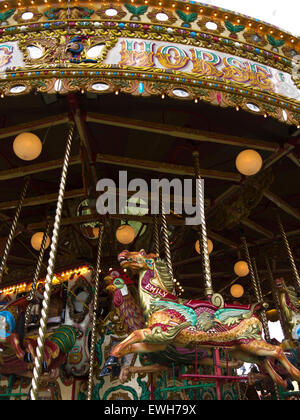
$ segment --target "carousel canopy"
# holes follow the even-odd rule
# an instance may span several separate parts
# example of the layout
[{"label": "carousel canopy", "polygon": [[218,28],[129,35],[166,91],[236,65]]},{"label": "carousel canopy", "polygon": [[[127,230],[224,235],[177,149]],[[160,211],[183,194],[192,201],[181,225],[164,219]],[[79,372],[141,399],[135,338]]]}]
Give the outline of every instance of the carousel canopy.
[{"label": "carousel canopy", "polygon": [[283,2],[280,0],[267,1],[255,0],[248,1],[232,0],[208,0],[200,3],[214,6],[225,9],[229,9],[238,13],[246,15],[253,18],[258,18],[261,20],[285,30],[295,35],[300,36],[300,31],[298,18],[300,11],[300,3],[296,2],[293,0],[287,0]]}]

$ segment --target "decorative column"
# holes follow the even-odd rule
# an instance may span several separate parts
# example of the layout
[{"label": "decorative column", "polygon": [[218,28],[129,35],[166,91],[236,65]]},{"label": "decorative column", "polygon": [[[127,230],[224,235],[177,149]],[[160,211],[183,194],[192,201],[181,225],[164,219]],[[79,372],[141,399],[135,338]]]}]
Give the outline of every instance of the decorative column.
[{"label": "decorative column", "polygon": [[300,291],[300,279],[298,271],[295,262],[286,233],[283,226],[282,221],[278,213],[277,214],[277,219],[280,232],[283,243],[287,253],[287,255],[291,268],[295,283],[296,288]]},{"label": "decorative column", "polygon": [[[264,303],[264,299],[262,293],[261,285],[257,267],[256,261],[253,257],[252,262],[253,268],[258,291],[259,295],[259,302]],[[271,341],[270,332],[267,319],[266,310],[264,309],[261,313],[261,319],[263,326],[266,341],[269,342]]]},{"label": "decorative column", "polygon": [[45,286],[42,307],[38,337],[38,344],[36,350],[36,355],[34,363],[33,376],[31,386],[30,396],[31,400],[38,400],[40,382],[40,378],[42,371],[42,365],[44,353],[44,347],[46,336],[48,315],[51,293],[52,281],[54,274],[55,265],[58,242],[61,221],[66,183],[67,175],[69,164],[71,148],[74,131],[74,123],[71,123],[70,125],[66,148],[62,171],[59,190],[57,205],[51,244],[50,256],[49,256]]},{"label": "decorative column", "polygon": [[27,177],[21,194],[15,215],[13,220],[8,238],[6,244],[3,254],[0,266],[0,283],[2,280],[3,276],[6,265],[11,248],[16,231],[20,215],[23,205],[28,189],[30,181],[30,177]]},{"label": "decorative column", "polygon": [[[256,262],[253,258],[254,267],[251,260],[247,243],[246,238],[243,236],[241,239],[242,241],[244,252],[249,268],[252,286],[254,290],[255,294],[256,300],[261,303],[265,306],[259,281]],[[267,342],[271,341],[270,337],[270,333],[265,309],[261,312],[261,319],[264,331],[265,337]],[[276,400],[280,400],[280,396],[279,391],[277,385],[273,381]]]},{"label": "decorative column", "polygon": [[288,331],[285,325],[284,318],[281,307],[279,298],[275,284],[275,282],[273,274],[270,263],[267,257],[265,259],[269,282],[272,292],[273,300],[275,304],[276,309],[279,316],[279,320],[281,325],[281,327],[284,333],[285,337],[289,337]]},{"label": "decorative column", "polygon": [[162,228],[163,242],[164,244],[165,258],[168,270],[170,277],[175,284],[176,280],[174,280],[174,276],[172,263],[170,246],[169,241],[167,225],[167,221],[165,212],[165,208],[163,200],[163,197],[161,197],[161,208]]},{"label": "decorative column", "polygon": [[45,232],[44,233],[39,254],[38,260],[32,283],[30,292],[28,296],[27,295],[27,300],[29,303],[26,309],[25,316],[25,329],[27,329],[29,324],[33,302],[34,301],[37,287],[37,283],[39,279],[44,256],[47,239],[49,235],[50,229],[50,221],[48,220]]},{"label": "decorative column", "polygon": [[88,390],[88,400],[92,400],[94,371],[95,357],[96,335],[97,312],[99,303],[99,287],[100,283],[101,263],[102,247],[104,228],[102,224],[99,228],[98,247],[97,252],[97,256],[95,276],[95,284],[94,297],[92,318],[91,341],[89,369]]},{"label": "decorative column", "polygon": [[159,230],[158,217],[159,216],[155,215],[153,217],[153,230],[154,248],[154,252],[158,255],[160,255],[160,247],[159,234]]},{"label": "decorative column", "polygon": [[200,208],[201,223],[199,235],[200,247],[202,260],[202,264],[204,273],[205,287],[205,293],[206,297],[210,297],[214,294],[213,290],[211,273],[210,260],[208,248],[208,241],[206,225],[205,213],[205,209],[204,192],[202,186],[202,181],[200,173],[199,158],[199,152],[193,152],[195,174],[196,180],[196,192],[198,197]]}]

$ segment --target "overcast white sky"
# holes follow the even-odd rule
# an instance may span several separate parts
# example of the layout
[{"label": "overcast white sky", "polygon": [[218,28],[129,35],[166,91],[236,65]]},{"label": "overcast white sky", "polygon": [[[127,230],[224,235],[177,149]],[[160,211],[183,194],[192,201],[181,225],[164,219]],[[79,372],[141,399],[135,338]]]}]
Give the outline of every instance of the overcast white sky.
[{"label": "overcast white sky", "polygon": [[235,11],[261,20],[279,27],[288,31],[295,35],[300,36],[300,0],[226,0],[207,0],[200,3],[212,5],[226,9]]}]

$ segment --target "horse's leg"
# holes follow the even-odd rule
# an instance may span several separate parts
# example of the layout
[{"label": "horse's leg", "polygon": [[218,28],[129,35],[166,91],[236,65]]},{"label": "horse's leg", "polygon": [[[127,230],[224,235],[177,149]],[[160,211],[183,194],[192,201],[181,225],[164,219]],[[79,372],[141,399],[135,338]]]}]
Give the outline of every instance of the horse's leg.
[{"label": "horse's leg", "polygon": [[272,366],[269,360],[265,359],[259,366],[266,370],[266,371],[275,383],[285,389],[287,389],[287,381],[286,381],[278,374],[277,373]]},{"label": "horse's leg", "polygon": [[268,357],[272,357],[279,361],[285,368],[288,372],[291,377],[297,381],[300,381],[300,371],[293,366],[289,361],[285,355],[281,347],[272,345],[263,341],[253,341],[247,344],[241,344],[240,347],[241,350],[248,352],[257,356]]},{"label": "horse's leg", "polygon": [[158,364],[153,364],[155,365],[139,366],[124,366],[121,370],[119,377],[120,382],[123,384],[129,380],[131,379],[131,375],[137,374],[154,373],[160,373],[168,370],[167,366],[163,366]]},{"label": "horse's leg", "polygon": [[104,376],[110,375],[110,373],[114,372],[114,375],[118,376],[120,372],[120,365],[119,360],[123,355],[127,354],[132,353],[132,349],[133,345],[138,343],[142,345],[142,342],[145,338],[145,333],[151,334],[151,329],[145,329],[141,330],[136,330],[131,334],[124,340],[113,348],[100,373],[100,378]]}]

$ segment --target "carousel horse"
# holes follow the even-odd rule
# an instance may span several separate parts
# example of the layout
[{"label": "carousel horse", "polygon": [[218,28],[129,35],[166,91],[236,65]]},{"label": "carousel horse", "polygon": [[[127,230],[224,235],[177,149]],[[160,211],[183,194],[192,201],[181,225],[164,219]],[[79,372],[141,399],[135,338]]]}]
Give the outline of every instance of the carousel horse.
[{"label": "carousel horse", "polygon": [[[112,296],[112,303],[118,310],[123,325],[128,333],[132,333],[134,331],[145,327],[145,321],[143,312],[135,296],[135,287],[133,290],[134,281],[121,269],[110,269],[104,280],[106,284],[106,289]],[[168,370],[169,367],[172,362],[180,362],[186,364],[194,364],[195,360],[195,350],[189,351],[182,349],[168,346],[164,353],[150,354],[147,357],[154,363],[143,366],[123,366],[119,375],[119,368],[112,370],[112,374],[115,370],[119,377],[121,383],[125,383],[130,378],[132,374],[156,373]],[[203,366],[213,366],[213,357],[207,351],[198,349],[197,354],[197,364]],[[220,367],[239,369],[243,364],[243,362],[237,361],[220,361]]]},{"label": "carousel horse", "polygon": [[286,388],[286,382],[275,372],[268,358],[277,359],[295,381],[300,381],[300,371],[291,364],[285,355],[281,347],[266,343],[262,338],[262,325],[256,314],[262,304],[257,304],[245,306],[235,305],[227,305],[221,302],[218,295],[213,296],[211,300],[204,301],[184,300],[172,294],[174,285],[170,277],[165,263],[157,258],[156,254],[148,254],[143,250],[136,252],[130,252],[125,250],[118,257],[119,263],[123,269],[129,269],[134,273],[139,273],[139,290],[140,300],[146,321],[146,327],[134,331],[122,342],[113,348],[99,376],[105,376],[110,374],[112,369],[120,366],[120,358],[131,353],[152,353],[165,351],[169,345],[182,348],[192,348],[196,346],[208,348],[227,348],[235,359],[257,364],[265,370],[277,384]]},{"label": "carousel horse", "polygon": [[288,330],[291,338],[296,341],[300,342],[300,305],[299,298],[294,287],[291,286],[287,287],[283,278],[278,278],[275,282],[277,289],[281,308],[284,315],[285,320],[288,326]]},{"label": "carousel horse", "polygon": [[[0,311],[0,374],[14,374],[27,377],[31,375],[32,366],[38,342],[37,330],[25,331],[25,312],[29,303],[25,296],[9,302]],[[49,329],[44,349],[43,368],[44,372],[50,374],[60,366],[66,359],[67,355],[75,343],[76,337],[76,332],[74,328],[65,325],[56,326],[56,329]],[[57,319],[61,312],[61,305],[57,303],[58,299],[57,296],[52,296],[51,305],[48,313]]]}]

